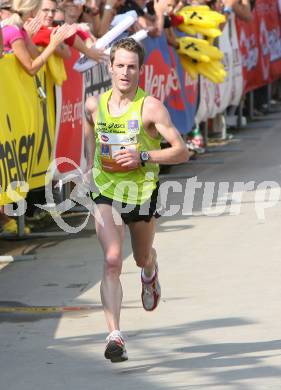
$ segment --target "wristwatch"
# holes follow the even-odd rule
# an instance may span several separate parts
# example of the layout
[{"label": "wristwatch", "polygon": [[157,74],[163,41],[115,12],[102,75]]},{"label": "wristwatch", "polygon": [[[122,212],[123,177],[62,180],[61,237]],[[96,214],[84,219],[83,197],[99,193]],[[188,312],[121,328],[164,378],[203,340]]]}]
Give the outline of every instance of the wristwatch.
[{"label": "wristwatch", "polygon": [[145,163],[148,162],[148,161],[150,157],[149,153],[146,151],[141,151],[140,154],[141,165],[142,163],[143,167]]}]

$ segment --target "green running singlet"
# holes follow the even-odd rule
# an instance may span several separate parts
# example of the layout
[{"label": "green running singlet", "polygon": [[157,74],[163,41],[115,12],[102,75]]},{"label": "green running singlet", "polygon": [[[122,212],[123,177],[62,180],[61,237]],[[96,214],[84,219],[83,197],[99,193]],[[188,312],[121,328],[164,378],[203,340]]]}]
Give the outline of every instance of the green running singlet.
[{"label": "green running singlet", "polygon": [[147,163],[144,166],[140,165],[136,168],[132,169],[125,168],[116,163],[114,156],[114,151],[124,148],[133,148],[139,151],[146,151],[160,149],[161,134],[156,138],[151,137],[143,128],[142,117],[142,110],[144,99],[147,96],[141,88],[138,88],[133,102],[129,104],[128,109],[125,113],[120,116],[115,117],[111,116],[108,110],[108,101],[112,93],[112,89],[108,90],[100,97],[95,125],[95,140],[96,144],[93,173],[95,182],[101,194],[113,200],[130,204],[142,204],[149,199],[158,182],[159,164]]}]

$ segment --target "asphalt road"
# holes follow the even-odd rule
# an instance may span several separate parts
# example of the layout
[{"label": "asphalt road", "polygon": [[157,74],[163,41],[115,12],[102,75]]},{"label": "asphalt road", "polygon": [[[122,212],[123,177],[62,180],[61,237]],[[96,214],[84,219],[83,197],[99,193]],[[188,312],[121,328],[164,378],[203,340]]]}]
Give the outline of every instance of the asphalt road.
[{"label": "asphalt road", "polygon": [[209,152],[189,164],[172,168],[169,174],[162,178],[163,199],[168,190],[169,201],[165,203],[166,216],[160,218],[155,241],[158,255],[163,296],[158,309],[150,314],[142,309],[140,297],[140,276],[132,258],[128,234],[124,244],[124,264],[122,278],[124,296],[121,322],[126,341],[129,358],[128,363],[112,364],[103,358],[106,330],[99,294],[99,285],[102,269],[102,253],[96,238],[91,220],[83,231],[68,238],[34,240],[27,245],[38,258],[32,261],[18,262],[2,267],[0,275],[0,390],[120,390],[163,390],[192,389],[279,390],[281,385],[280,288],[281,263],[280,214],[281,153],[280,110],[233,134],[234,138],[225,145],[212,146]]}]

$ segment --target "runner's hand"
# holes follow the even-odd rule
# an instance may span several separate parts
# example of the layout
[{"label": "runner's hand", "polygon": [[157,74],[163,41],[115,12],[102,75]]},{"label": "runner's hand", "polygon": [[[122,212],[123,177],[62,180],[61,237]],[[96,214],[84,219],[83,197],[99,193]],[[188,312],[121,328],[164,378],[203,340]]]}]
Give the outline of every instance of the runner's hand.
[{"label": "runner's hand", "polygon": [[123,167],[131,168],[132,169],[137,168],[140,164],[140,156],[138,151],[134,149],[128,148],[124,148],[126,149],[121,149],[117,151],[114,155],[114,159],[115,158],[117,163],[121,165]]}]

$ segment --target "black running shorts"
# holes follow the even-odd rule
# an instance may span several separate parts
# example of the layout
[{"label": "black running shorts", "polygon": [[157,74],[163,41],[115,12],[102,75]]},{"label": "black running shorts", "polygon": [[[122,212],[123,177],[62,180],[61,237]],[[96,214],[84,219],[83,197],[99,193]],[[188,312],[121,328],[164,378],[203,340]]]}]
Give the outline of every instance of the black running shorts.
[{"label": "black running shorts", "polygon": [[[152,217],[159,218],[160,214],[157,211],[157,201],[159,189],[159,181],[156,187],[151,196],[151,198],[141,205],[128,205],[127,203],[121,202],[116,201],[101,194],[94,198],[91,192],[91,196],[93,200],[96,204],[107,204],[113,206],[120,214],[122,219],[125,224],[129,224],[135,222],[142,221],[149,222]],[[129,212],[124,212],[121,210],[126,208],[129,207]]]}]

